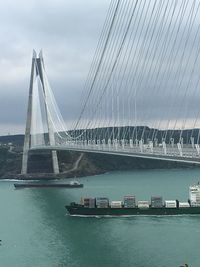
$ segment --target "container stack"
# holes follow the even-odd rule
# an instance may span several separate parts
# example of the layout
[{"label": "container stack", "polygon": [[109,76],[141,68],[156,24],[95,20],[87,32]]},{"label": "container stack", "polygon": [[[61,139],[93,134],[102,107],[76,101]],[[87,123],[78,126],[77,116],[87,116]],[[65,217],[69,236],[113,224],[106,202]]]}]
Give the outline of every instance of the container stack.
[{"label": "container stack", "polygon": [[165,203],[165,207],[168,208],[176,208],[177,207],[177,203],[176,200],[166,200]]},{"label": "container stack", "polygon": [[95,202],[96,204],[95,198],[90,198],[89,203],[89,208],[95,208]]},{"label": "container stack", "polygon": [[186,208],[190,207],[189,203],[187,202],[179,202],[179,208]]},{"label": "container stack", "polygon": [[135,196],[125,196],[124,199],[124,207],[127,208],[135,208],[136,206],[136,200]]},{"label": "container stack", "polygon": [[149,201],[138,201],[138,208],[145,208],[143,209],[148,208],[149,208]]},{"label": "container stack", "polygon": [[112,201],[111,204],[111,208],[122,208],[122,201]]},{"label": "container stack", "polygon": [[85,198],[84,197],[83,202],[84,207],[91,208],[95,208],[95,199],[93,198]]},{"label": "container stack", "polygon": [[89,199],[91,198],[85,198],[84,197],[83,202],[84,207],[89,207]]},{"label": "container stack", "polygon": [[161,208],[163,205],[163,200],[161,196],[152,196],[151,199],[151,207],[156,208]]},{"label": "container stack", "polygon": [[108,208],[109,204],[109,199],[104,197],[100,197],[96,198],[96,204],[97,208]]}]

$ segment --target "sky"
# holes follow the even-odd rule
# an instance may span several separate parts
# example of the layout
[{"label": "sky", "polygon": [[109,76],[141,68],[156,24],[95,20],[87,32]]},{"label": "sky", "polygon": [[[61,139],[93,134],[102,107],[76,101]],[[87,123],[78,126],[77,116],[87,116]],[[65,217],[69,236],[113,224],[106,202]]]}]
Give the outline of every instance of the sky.
[{"label": "sky", "polygon": [[110,0],[44,0],[14,0],[0,0],[0,46],[1,50],[0,57],[0,135],[24,133],[26,117],[30,76],[32,52],[34,48],[38,53],[42,48],[47,74],[55,97],[64,119],[72,119],[76,117],[78,113],[81,93],[87,76],[102,28],[110,2]]},{"label": "sky", "polygon": [[[118,117],[122,116],[122,123],[144,125],[161,128],[185,127],[187,118],[188,127],[200,127],[199,113],[200,90],[198,89],[200,85],[199,71],[200,63],[200,2],[195,0],[169,1],[128,1],[121,1],[110,37],[90,99],[88,111],[91,117],[82,119],[82,123],[87,125],[87,119],[92,120],[95,113],[97,126],[105,124],[105,117],[115,125],[118,123]],[[82,97],[84,87],[111,0],[14,0],[0,0],[0,94],[0,135],[24,133],[26,118],[32,54],[34,48],[38,53],[42,48],[47,75],[58,106],[65,121],[69,125],[79,117],[83,101]],[[124,43],[122,38],[128,28],[127,35]],[[103,99],[101,104],[97,104],[99,99]],[[115,64],[114,72],[111,70]],[[80,129],[85,127],[80,124]],[[105,84],[108,84],[105,91]],[[87,111],[84,116],[88,116]],[[167,123],[171,119],[171,124]],[[175,122],[179,120],[179,125]]]}]

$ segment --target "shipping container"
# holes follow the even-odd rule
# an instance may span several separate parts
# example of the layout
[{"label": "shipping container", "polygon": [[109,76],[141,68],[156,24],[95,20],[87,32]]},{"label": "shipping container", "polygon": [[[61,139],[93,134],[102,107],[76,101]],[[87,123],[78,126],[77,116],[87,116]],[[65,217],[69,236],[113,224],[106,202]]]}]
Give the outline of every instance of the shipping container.
[{"label": "shipping container", "polygon": [[84,207],[95,208],[95,198],[84,198],[83,200],[82,198],[82,202],[84,206]]},{"label": "shipping container", "polygon": [[152,196],[151,199],[151,207],[155,208],[159,208],[163,206],[163,200],[161,196]]},{"label": "shipping container", "polygon": [[96,198],[96,204],[97,208],[107,208],[109,205],[109,199],[104,197],[100,197]]},{"label": "shipping container", "polygon": [[176,200],[165,200],[165,207],[168,208],[176,208],[177,207],[177,203]]},{"label": "shipping container", "polygon": [[95,198],[90,198],[89,204],[89,208],[95,208],[95,202],[96,204]]},{"label": "shipping container", "polygon": [[136,200],[135,196],[125,196],[124,199],[124,207],[127,208],[132,208],[136,206]]},{"label": "shipping container", "polygon": [[124,196],[124,200],[130,200],[135,201],[136,197],[131,195],[132,196]]},{"label": "shipping container", "polygon": [[90,198],[85,198],[84,197],[83,202],[84,207],[89,207]]},{"label": "shipping container", "polygon": [[188,202],[179,202],[179,207],[181,208],[186,207],[190,207],[190,206]]},{"label": "shipping container", "polygon": [[122,206],[122,201],[111,201],[111,208],[121,208]]},{"label": "shipping container", "polygon": [[149,208],[149,201],[138,201],[138,208]]},{"label": "shipping container", "polygon": [[84,205],[84,199],[85,198],[81,197],[80,204],[83,205]]}]

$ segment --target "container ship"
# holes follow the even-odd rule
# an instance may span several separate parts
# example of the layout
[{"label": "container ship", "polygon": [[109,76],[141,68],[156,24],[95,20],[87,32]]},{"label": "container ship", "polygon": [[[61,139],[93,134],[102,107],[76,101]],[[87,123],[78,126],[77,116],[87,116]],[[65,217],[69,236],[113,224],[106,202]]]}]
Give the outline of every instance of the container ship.
[{"label": "container ship", "polygon": [[65,206],[69,214],[73,216],[122,216],[145,215],[191,215],[195,215],[200,214],[200,187],[199,183],[189,186],[189,198],[187,202],[181,202],[177,200],[165,200],[164,202],[162,196],[152,196],[150,201],[142,200],[136,201],[136,196],[132,195],[125,196],[123,201],[112,201],[110,203],[108,197],[86,198],[81,199],[81,204],[73,202],[69,205]]}]

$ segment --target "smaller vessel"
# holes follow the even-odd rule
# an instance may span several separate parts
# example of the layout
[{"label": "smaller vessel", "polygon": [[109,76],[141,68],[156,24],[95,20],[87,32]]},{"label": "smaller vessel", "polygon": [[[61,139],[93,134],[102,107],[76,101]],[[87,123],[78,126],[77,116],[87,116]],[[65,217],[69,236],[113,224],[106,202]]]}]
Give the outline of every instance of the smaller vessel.
[{"label": "smaller vessel", "polygon": [[82,188],[83,186],[84,185],[75,180],[73,180],[68,183],[54,182],[22,182],[14,183],[14,187],[17,189],[28,188]]},{"label": "smaller vessel", "polygon": [[[77,180],[70,181],[70,183],[69,183],[72,187],[73,185],[80,186],[81,184]],[[82,184],[82,185],[84,185]]]}]

